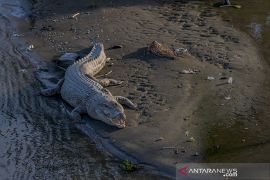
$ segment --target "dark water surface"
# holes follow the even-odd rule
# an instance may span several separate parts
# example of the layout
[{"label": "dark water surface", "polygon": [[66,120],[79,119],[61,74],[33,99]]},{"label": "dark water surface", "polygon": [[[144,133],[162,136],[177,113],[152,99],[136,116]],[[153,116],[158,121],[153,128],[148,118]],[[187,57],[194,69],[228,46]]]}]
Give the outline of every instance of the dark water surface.
[{"label": "dark water surface", "polygon": [[[242,116],[242,121],[237,122],[232,128],[224,128],[216,127],[213,134],[218,137],[209,140],[211,145],[210,149],[206,158],[207,161],[214,162],[269,162],[270,158],[269,154],[270,150],[269,125],[269,90],[270,82],[268,74],[270,73],[265,70],[266,76],[262,91],[264,94],[258,94],[258,97],[261,96],[266,98],[261,98],[260,102],[256,102],[257,106],[260,110],[252,117],[257,122],[254,127],[243,128],[244,124],[243,122],[251,122],[253,121]],[[254,40],[254,42],[257,46],[263,60],[269,65],[270,63],[270,0],[232,0],[232,4],[242,5],[241,9],[230,8],[229,7],[216,9],[222,15],[224,20],[229,22],[234,27],[250,35]],[[242,142],[238,140],[242,138]],[[208,2],[213,3],[213,0]]]},{"label": "dark water surface", "polygon": [[259,46],[260,49],[263,54],[265,59],[270,63],[270,50],[269,52],[270,44],[270,1],[268,0],[233,0],[232,3],[234,4],[238,4],[242,5],[242,8],[238,10],[236,9],[231,8],[227,9],[224,15],[225,19],[229,19],[234,26],[245,32],[246,32],[254,38]]}]

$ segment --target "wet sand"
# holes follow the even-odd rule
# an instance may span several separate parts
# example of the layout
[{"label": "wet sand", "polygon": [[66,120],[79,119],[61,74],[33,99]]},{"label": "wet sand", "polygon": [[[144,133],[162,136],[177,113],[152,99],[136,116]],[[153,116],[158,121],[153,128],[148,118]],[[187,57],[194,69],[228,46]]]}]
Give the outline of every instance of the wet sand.
[{"label": "wet sand", "polygon": [[[254,132],[268,133],[266,124],[258,120],[258,112],[256,102],[263,98],[261,95],[262,85],[265,80],[265,70],[269,67],[261,58],[257,48],[247,35],[236,30],[229,24],[223,22],[213,9],[204,6],[200,3],[192,1],[188,2],[180,1],[131,1],[125,0],[114,3],[110,1],[91,1],[81,0],[69,2],[60,0],[56,1],[46,1],[38,1],[34,6],[29,24],[21,24],[20,31],[29,45],[33,44],[35,49],[46,61],[49,69],[40,69],[37,73],[43,76],[42,87],[50,86],[63,76],[64,72],[55,66],[55,61],[63,52],[79,52],[82,57],[88,51],[91,41],[103,42],[106,48],[121,44],[124,48],[105,51],[111,60],[100,74],[112,71],[108,77],[124,81],[124,85],[108,88],[113,94],[127,96],[140,106],[138,111],[126,110],[128,121],[128,128],[119,130],[105,125],[88,117],[83,118],[86,124],[78,124],[79,129],[90,129],[92,139],[94,129],[96,143],[121,158],[130,158],[144,165],[150,165],[174,177],[175,163],[180,162],[195,162],[208,160],[205,155],[215,152],[217,156],[236,149],[231,149],[230,143],[238,144],[237,148],[245,148],[258,141],[264,141],[265,136],[253,137]],[[185,56],[170,60],[153,56],[147,52],[146,48],[154,39],[169,46],[188,49],[190,56]],[[52,98],[39,97],[41,102],[47,101],[59,107],[63,103],[60,97]],[[200,70],[198,74],[181,74],[182,70],[190,68]],[[53,110],[44,106],[40,106],[39,110],[50,114]],[[227,134],[217,134],[223,129],[232,131],[231,136]],[[233,84],[226,83],[229,77],[233,77]],[[77,12],[81,13],[75,18],[69,18]],[[213,76],[215,80],[207,80],[207,76]],[[248,155],[238,161],[248,160]],[[63,109],[71,110],[66,104]],[[55,114],[61,110],[54,109]],[[229,143],[219,144],[228,141]]]}]

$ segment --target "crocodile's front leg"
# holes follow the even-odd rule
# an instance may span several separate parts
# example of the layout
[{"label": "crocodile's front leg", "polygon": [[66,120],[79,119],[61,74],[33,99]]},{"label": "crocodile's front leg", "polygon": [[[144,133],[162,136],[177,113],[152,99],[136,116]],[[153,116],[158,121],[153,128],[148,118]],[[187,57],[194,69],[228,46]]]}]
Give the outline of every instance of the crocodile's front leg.
[{"label": "crocodile's front leg", "polygon": [[64,82],[64,79],[60,79],[62,80],[59,80],[56,86],[52,88],[44,89],[40,91],[40,94],[44,96],[52,96],[60,93],[61,88]]},{"label": "crocodile's front leg", "polygon": [[70,118],[76,123],[77,122],[81,122],[81,114],[87,113],[86,112],[86,108],[83,106],[79,106],[75,108],[74,108],[71,113],[69,113]]},{"label": "crocodile's front leg", "polygon": [[137,109],[137,105],[135,105],[132,101],[125,97],[121,96],[115,96],[115,99],[121,104],[126,106],[131,109],[136,110]]}]

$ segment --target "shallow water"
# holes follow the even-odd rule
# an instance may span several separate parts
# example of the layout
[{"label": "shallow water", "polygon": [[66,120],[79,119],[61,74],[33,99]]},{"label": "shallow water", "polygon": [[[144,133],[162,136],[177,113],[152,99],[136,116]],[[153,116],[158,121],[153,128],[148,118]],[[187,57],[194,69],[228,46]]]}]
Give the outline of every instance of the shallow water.
[{"label": "shallow water", "polygon": [[[209,140],[211,147],[207,154],[206,160],[213,162],[269,162],[270,157],[269,152],[270,147],[269,142],[269,113],[268,115],[269,107],[268,103],[269,101],[269,77],[266,77],[262,91],[265,98],[260,101],[257,105],[261,110],[253,117],[257,123],[251,127],[242,129],[246,126],[244,122],[251,122],[250,119],[243,117],[242,122],[240,121],[230,128],[222,127],[215,127]],[[224,20],[229,22],[233,26],[251,36],[257,46],[262,58],[269,64],[270,62],[270,53],[269,49],[270,45],[270,0],[232,0],[231,3],[234,4],[241,5],[242,9],[228,8],[223,8],[217,9],[222,15]],[[241,143],[238,138],[243,138]],[[265,74],[270,72],[265,70]],[[247,138],[247,143],[245,140]]]},{"label": "shallow water", "polygon": [[242,8],[238,10],[232,8],[225,10],[225,18],[230,20],[234,26],[246,32],[253,37],[256,41],[260,48],[260,49],[264,55],[264,57],[270,64],[270,50],[269,52],[270,44],[270,1],[268,0],[233,0],[232,3],[234,4],[238,4],[242,5]]}]

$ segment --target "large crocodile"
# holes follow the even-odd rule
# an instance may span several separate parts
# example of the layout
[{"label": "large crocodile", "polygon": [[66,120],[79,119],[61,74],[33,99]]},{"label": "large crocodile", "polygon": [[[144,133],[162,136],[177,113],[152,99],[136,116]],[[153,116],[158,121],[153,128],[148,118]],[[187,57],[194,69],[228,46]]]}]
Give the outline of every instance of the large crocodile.
[{"label": "large crocodile", "polygon": [[51,96],[60,93],[63,99],[72,106],[75,108],[69,113],[71,118],[76,121],[81,121],[81,114],[87,113],[91,117],[95,119],[100,120],[110,125],[115,126],[119,128],[124,128],[126,124],[125,122],[126,118],[122,105],[126,105],[128,107],[132,109],[136,109],[136,105],[132,103],[129,99],[121,96],[114,96],[103,86],[118,85],[122,82],[111,79],[96,79],[94,76],[105,66],[106,60],[106,56],[104,52],[103,44],[99,43],[95,43],[90,53],[67,68],[64,78],[60,80],[54,88],[47,89],[41,90],[41,94],[45,96]]}]

